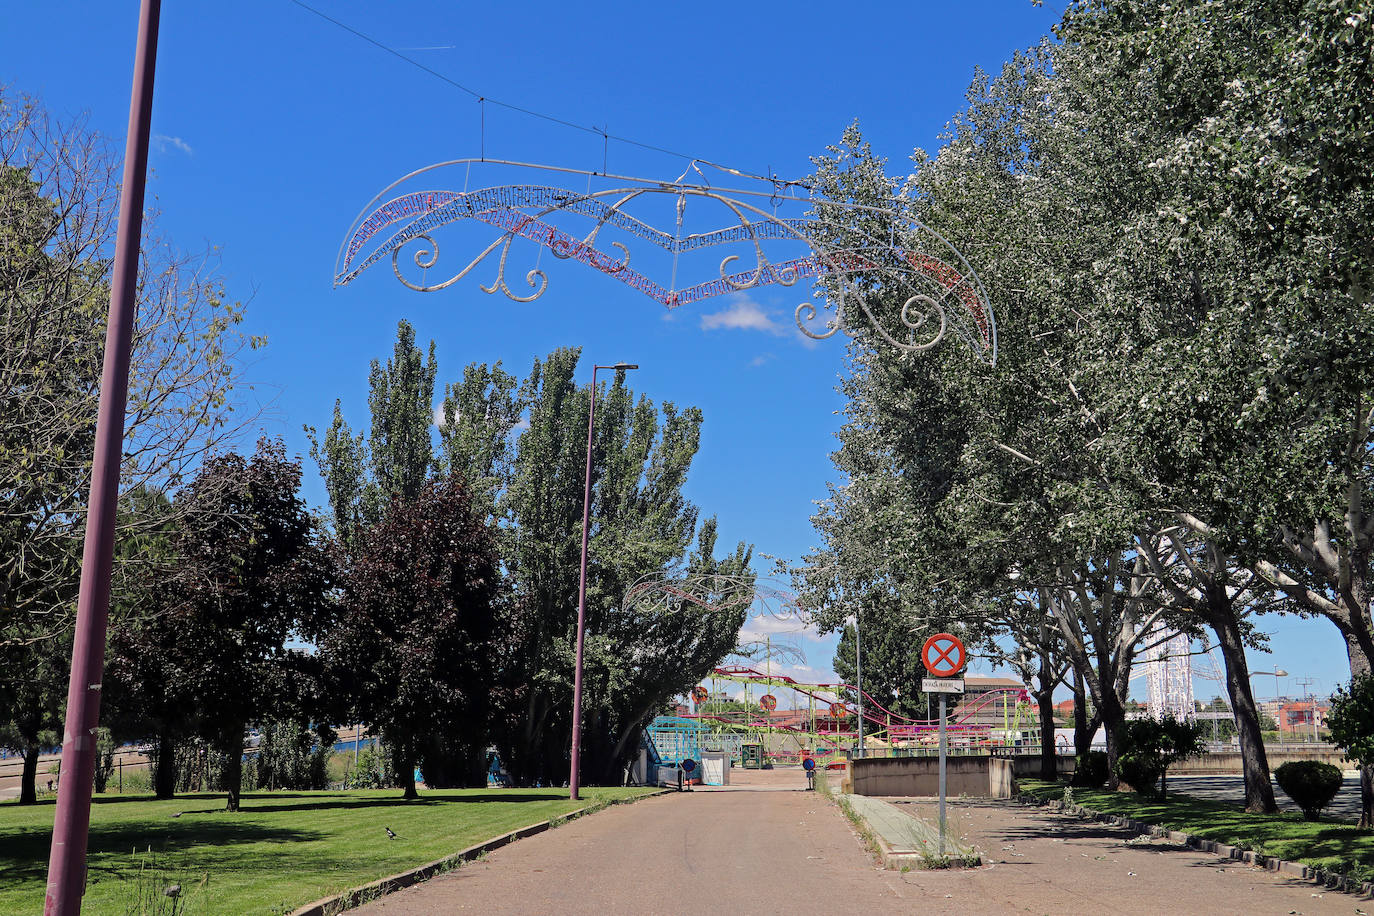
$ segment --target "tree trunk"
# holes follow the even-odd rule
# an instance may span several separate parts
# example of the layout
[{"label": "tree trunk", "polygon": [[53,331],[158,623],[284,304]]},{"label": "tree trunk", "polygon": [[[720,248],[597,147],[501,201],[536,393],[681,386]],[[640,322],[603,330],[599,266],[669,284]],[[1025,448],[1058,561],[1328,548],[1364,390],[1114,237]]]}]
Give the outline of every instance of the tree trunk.
[{"label": "tree trunk", "polygon": [[[1360,770],[1361,782],[1361,815],[1358,827],[1365,829],[1374,828],[1374,766],[1361,766]],[[1343,631],[1346,638],[1349,665],[1353,679],[1359,675],[1371,673],[1371,655],[1365,651],[1362,642],[1355,634]]]},{"label": "tree trunk", "polygon": [[1363,829],[1369,829],[1374,828],[1374,766],[1361,766],[1360,770],[1361,784],[1361,814],[1358,826]]},{"label": "tree trunk", "polygon": [[1074,704],[1074,739],[1076,756],[1081,757],[1085,755],[1090,751],[1094,729],[1090,727],[1087,705],[1087,692],[1082,672],[1075,668],[1072,687]]},{"label": "tree trunk", "polygon": [[1099,709],[1099,715],[1105,732],[1108,761],[1108,790],[1117,792],[1122,784],[1116,770],[1119,756],[1119,730],[1125,719],[1125,708],[1113,689],[1104,690]]},{"label": "tree trunk", "polygon": [[1055,724],[1053,704],[1053,694],[1054,686],[1050,654],[1042,648],[1039,654],[1039,670],[1037,674],[1037,681],[1040,689],[1035,694],[1040,719],[1041,769],[1041,778],[1047,780],[1055,780],[1057,776],[1057,749],[1055,745]]},{"label": "tree trunk", "polygon": [[37,800],[36,784],[37,778],[37,771],[40,753],[40,748],[35,745],[25,748],[23,754],[23,766],[21,782],[21,792],[19,801],[20,805],[36,804]]},{"label": "tree trunk", "polygon": [[[627,746],[630,739],[642,731],[644,726],[644,721],[652,711],[652,706],[641,709],[627,727],[623,729],[619,738],[611,753],[612,764],[617,764],[627,752]],[[603,781],[609,785],[619,784],[613,778],[616,774],[609,769],[604,772]]]},{"label": "tree trunk", "polygon": [[176,754],[176,741],[169,736],[163,735],[158,737],[158,751],[153,774],[155,796],[159,799],[169,799],[174,797],[176,788],[177,777]]},{"label": "tree trunk", "polygon": [[241,724],[223,736],[221,743],[221,753],[226,757],[223,772],[223,787],[227,794],[225,811],[240,811],[244,727]]},{"label": "tree trunk", "polygon": [[1234,606],[1224,594],[1210,595],[1205,615],[1218,640],[1225,666],[1228,693],[1236,722],[1245,786],[1245,811],[1253,813],[1278,813],[1256,704],[1254,700],[1242,638]]},{"label": "tree trunk", "polygon": [[398,774],[404,788],[403,799],[408,800],[414,800],[419,798],[415,776],[416,758],[413,752],[407,750],[398,754],[398,762],[402,771]]}]

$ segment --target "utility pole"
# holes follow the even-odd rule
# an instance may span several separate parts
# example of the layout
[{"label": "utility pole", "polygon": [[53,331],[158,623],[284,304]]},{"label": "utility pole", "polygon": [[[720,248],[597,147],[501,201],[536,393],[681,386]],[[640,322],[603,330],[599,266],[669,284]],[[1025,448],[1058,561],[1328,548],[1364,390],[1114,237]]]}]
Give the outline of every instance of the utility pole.
[{"label": "utility pole", "polygon": [[1295,683],[1304,688],[1304,694],[1307,698],[1309,705],[1309,714],[1311,718],[1312,728],[1312,741],[1315,743],[1318,739],[1315,702],[1314,698],[1311,692],[1311,686],[1317,681],[1311,677],[1297,678]]}]

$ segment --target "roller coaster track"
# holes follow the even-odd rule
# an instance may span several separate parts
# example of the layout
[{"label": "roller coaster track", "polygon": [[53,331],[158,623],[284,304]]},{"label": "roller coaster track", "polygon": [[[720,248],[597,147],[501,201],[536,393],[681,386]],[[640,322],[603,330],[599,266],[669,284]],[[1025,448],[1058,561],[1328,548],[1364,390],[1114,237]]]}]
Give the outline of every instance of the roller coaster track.
[{"label": "roller coaster track", "polygon": [[[828,707],[834,703],[842,703],[849,716],[855,712],[845,696],[859,692],[855,686],[843,683],[804,683],[785,675],[769,675],[750,666],[719,666],[713,673],[714,678],[748,684],[785,687]],[[977,721],[979,713],[1009,698],[1019,703],[1028,698],[1024,688],[993,688],[977,696],[975,702],[959,704],[955,714],[947,724],[947,730],[956,736],[987,739],[992,727]],[[907,717],[888,709],[864,691],[864,720],[875,725],[874,732],[887,731],[892,738],[918,738],[938,730],[938,720]],[[694,718],[720,722],[737,728],[766,729],[818,736],[821,740],[856,737],[855,731],[813,731],[771,723],[767,717],[756,716],[748,721],[698,713]]]}]

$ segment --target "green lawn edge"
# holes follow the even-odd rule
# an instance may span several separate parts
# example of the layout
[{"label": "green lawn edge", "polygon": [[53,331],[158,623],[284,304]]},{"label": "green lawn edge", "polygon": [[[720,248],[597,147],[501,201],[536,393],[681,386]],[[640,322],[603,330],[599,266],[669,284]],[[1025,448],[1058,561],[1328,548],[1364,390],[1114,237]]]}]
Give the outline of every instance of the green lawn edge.
[{"label": "green lawn edge", "polygon": [[[1345,822],[1331,820],[1305,821],[1295,812],[1270,815],[1249,813],[1234,805],[1172,793],[1164,799],[1151,799],[1129,792],[1114,792],[1074,787],[1073,803],[1100,813],[1131,818],[1152,825],[1301,864],[1364,881],[1374,880],[1374,833]],[[1017,779],[1020,791],[1042,803],[1063,799],[1065,784],[1034,779]]]},{"label": "green lawn edge", "polygon": [[[174,884],[183,888],[177,915],[287,913],[323,898],[338,895],[447,857],[516,830],[549,820],[556,826],[574,812],[655,794],[655,789],[591,787],[578,802],[568,799],[566,789],[434,790],[423,792],[417,802],[404,802],[397,791],[254,793],[245,797],[242,812],[223,812],[224,795],[186,795],[161,802],[146,796],[98,797],[92,808],[89,879],[82,912],[88,915],[171,912],[164,890]],[[41,912],[55,804],[49,801],[31,806],[0,802],[0,913]],[[384,830],[390,827],[399,837],[391,841]]]}]

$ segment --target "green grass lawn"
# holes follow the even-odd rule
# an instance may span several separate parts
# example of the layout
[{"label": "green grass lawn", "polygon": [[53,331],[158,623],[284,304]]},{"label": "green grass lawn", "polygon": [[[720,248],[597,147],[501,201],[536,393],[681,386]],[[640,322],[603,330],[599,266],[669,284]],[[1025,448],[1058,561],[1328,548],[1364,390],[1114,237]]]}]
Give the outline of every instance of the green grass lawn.
[{"label": "green grass lawn", "polygon": [[[399,790],[334,792],[278,792],[245,795],[240,813],[225,813],[223,795],[188,795],[161,802],[146,796],[98,797],[92,808],[88,884],[83,912],[93,914],[143,913],[137,901],[154,897],[165,904],[162,889],[179,882],[185,902],[178,913],[249,914],[276,913],[440,858],[488,839],[595,803],[647,794],[645,789],[587,788],[582,802],[569,801],[566,789],[423,791],[419,802],[402,802]],[[29,806],[0,802],[0,913],[37,913],[42,911],[54,802]],[[386,837],[386,826],[399,834],[395,841]]]},{"label": "green grass lawn", "polygon": [[[1171,794],[1164,800],[1147,799],[1133,793],[1074,788],[1074,802],[1095,811],[1127,817],[1272,856],[1368,880],[1374,879],[1374,832],[1359,829],[1349,823],[1328,820],[1304,821],[1299,814],[1260,815],[1247,813],[1234,805]],[[1021,790],[1043,800],[1062,799],[1064,785],[1031,779],[1017,779]]]}]

